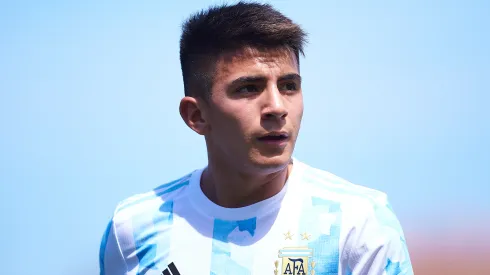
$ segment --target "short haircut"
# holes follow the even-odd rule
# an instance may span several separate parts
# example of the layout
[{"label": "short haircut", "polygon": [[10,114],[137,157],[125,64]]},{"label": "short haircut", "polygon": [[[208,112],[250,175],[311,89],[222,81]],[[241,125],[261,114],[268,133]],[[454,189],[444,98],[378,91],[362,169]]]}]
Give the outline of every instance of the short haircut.
[{"label": "short haircut", "polygon": [[180,57],[185,96],[189,96],[206,98],[210,97],[216,63],[221,54],[229,51],[238,50],[245,47],[249,47],[261,49],[284,48],[292,50],[296,57],[299,67],[299,54],[304,55],[303,47],[306,42],[306,34],[298,25],[268,4],[238,2],[233,5],[220,5],[198,12],[185,21],[182,27],[182,33],[180,41]]}]

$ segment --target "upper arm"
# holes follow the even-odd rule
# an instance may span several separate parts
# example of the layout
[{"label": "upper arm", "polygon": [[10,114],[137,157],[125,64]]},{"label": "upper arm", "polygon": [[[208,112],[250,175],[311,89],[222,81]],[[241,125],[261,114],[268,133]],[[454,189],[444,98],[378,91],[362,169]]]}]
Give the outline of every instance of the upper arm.
[{"label": "upper arm", "polygon": [[111,220],[108,225],[105,231],[101,242],[99,254],[99,259],[100,275],[126,275],[127,273],[126,263],[122,254],[117,238],[115,227],[113,220]]},{"label": "upper arm", "polygon": [[360,223],[353,228],[348,236],[345,249],[346,253],[342,260],[347,274],[368,274],[391,275],[404,275],[413,274],[409,253],[402,228],[399,221],[387,200],[385,199],[380,202],[376,202],[370,210],[365,212]]}]

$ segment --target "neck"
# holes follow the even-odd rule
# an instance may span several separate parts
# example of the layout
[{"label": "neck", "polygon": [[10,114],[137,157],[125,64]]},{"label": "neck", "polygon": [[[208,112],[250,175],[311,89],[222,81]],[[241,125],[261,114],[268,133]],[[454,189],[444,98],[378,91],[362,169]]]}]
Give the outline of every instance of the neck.
[{"label": "neck", "polygon": [[235,208],[244,207],[267,199],[275,195],[281,191],[288,177],[292,166],[292,162],[277,171],[271,173],[258,175],[250,173],[242,172],[225,162],[213,161],[210,159],[207,167],[203,172],[201,180],[201,187],[205,195],[212,201],[218,205],[228,208]]}]

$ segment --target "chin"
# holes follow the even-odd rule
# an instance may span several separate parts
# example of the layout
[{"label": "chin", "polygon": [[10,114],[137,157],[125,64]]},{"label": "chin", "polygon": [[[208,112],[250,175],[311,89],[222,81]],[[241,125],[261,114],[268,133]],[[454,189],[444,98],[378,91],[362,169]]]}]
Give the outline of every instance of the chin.
[{"label": "chin", "polygon": [[264,155],[260,155],[252,157],[251,160],[255,169],[259,170],[262,173],[270,173],[277,172],[287,167],[290,162],[291,158],[291,154],[284,152],[283,154],[271,156]]}]

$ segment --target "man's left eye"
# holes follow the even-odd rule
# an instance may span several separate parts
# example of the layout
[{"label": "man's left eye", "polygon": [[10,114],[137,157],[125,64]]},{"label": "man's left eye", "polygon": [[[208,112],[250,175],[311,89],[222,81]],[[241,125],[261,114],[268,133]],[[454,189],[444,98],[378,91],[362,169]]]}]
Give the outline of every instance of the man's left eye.
[{"label": "man's left eye", "polygon": [[292,82],[286,82],[288,83],[284,83],[279,86],[279,90],[284,91],[295,91],[297,90],[297,86],[296,83]]}]

